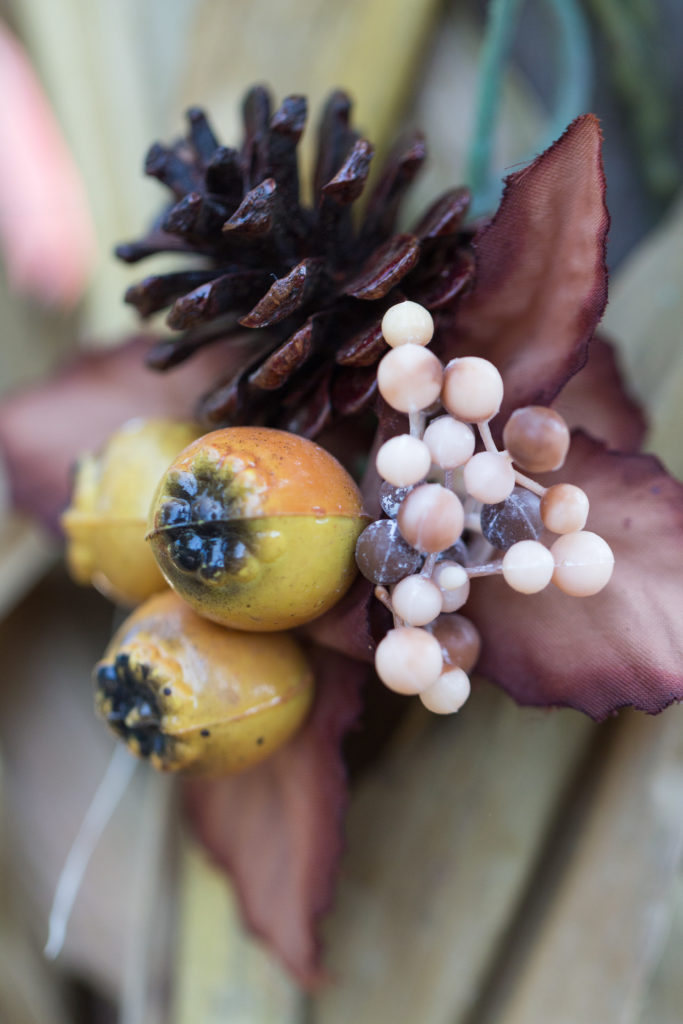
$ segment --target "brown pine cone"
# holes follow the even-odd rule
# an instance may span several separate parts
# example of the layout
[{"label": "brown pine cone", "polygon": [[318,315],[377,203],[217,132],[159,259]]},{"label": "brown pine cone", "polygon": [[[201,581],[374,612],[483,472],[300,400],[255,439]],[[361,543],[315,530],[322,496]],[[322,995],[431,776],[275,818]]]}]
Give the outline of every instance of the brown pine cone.
[{"label": "brown pine cone", "polygon": [[394,233],[401,200],[426,157],[424,140],[416,133],[400,142],[390,155],[357,225],[351,207],[364,191],[374,147],[350,127],[351,100],[341,91],[330,95],[319,126],[312,209],[301,204],[296,149],[306,121],[306,98],[292,95],[272,114],[270,94],[258,85],[247,93],[243,106],[245,137],[240,151],[220,146],[203,111],[190,109],[188,136],[167,147],[156,143],[147,154],[146,173],[160,179],[173,193],[173,198],[144,239],[117,247],[118,256],[130,264],[158,252],[171,251],[198,258],[192,268],[146,278],[126,291],[126,299],[144,318],[170,305],[167,322],[180,336],[160,340],[148,351],[148,365],[163,370],[187,358],[205,344],[254,331],[253,356],[238,374],[222,381],[199,400],[198,416],[208,427],[259,422],[313,437],[333,420],[360,412],[375,394],[375,365],[386,349],[379,325],[385,309],[405,297],[421,302],[434,312],[453,303],[472,275],[472,260],[462,222],[470,200],[466,188],[455,188],[438,198],[409,233]]}]

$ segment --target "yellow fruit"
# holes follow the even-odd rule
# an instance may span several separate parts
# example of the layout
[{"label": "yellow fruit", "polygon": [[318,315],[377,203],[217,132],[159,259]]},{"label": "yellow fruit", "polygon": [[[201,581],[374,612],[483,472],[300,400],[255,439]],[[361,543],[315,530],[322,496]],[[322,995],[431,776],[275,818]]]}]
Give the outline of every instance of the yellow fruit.
[{"label": "yellow fruit", "polygon": [[189,445],[174,461],[160,483],[152,505],[149,536],[155,556],[169,584],[201,615],[236,629],[263,631],[286,629],[314,619],[335,604],[351,584],[356,571],[354,553],[357,537],[369,520],[362,515],[362,500],[356,485],[337,460],[317,444],[292,434],[266,428],[238,427],[215,431]]},{"label": "yellow fruit", "polygon": [[79,583],[92,584],[112,599],[128,604],[134,604],[165,588],[165,583],[145,540],[146,526],[151,500],[160,477],[176,454],[198,434],[196,425],[164,419],[134,419],[123,425],[110,439],[100,455],[84,455],[77,464],[71,505],[62,516],[62,525],[67,538],[67,560],[72,575]]},{"label": "yellow fruit", "polygon": [[313,699],[313,673],[293,636],[279,632],[261,635],[225,629],[195,614],[175,593],[166,590],[139,607],[119,629],[95,670],[97,711],[135,755],[148,759],[156,769],[218,776],[241,772],[264,759],[289,739],[303,721]]}]

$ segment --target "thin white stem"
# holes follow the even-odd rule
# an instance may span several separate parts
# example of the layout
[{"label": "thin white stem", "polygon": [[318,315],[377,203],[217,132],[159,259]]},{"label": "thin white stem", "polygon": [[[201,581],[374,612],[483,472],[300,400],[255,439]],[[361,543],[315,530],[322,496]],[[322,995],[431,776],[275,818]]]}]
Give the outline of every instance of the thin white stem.
[{"label": "thin white stem", "polygon": [[393,618],[395,628],[403,625],[404,621],[398,616],[394,610],[391,600],[389,592],[386,587],[378,584],[375,588],[374,593],[375,597],[389,610]]},{"label": "thin white stem", "polygon": [[455,491],[455,469],[447,469],[444,472],[443,485],[447,490]]},{"label": "thin white stem", "polygon": [[117,743],[106,771],[94,795],[68,854],[57,884],[48,923],[48,937],[43,954],[50,960],[55,960],[63,948],[69,919],[85,873],[93,853],[105,828],[127,788],[138,765],[125,746]]},{"label": "thin white stem", "polygon": [[483,443],[487,451],[497,454],[498,450],[491,433],[489,422],[488,421],[477,424],[478,430]]},{"label": "thin white stem", "polygon": [[424,577],[430,578],[432,577],[439,553],[429,553],[426,558],[423,566],[420,575]]},{"label": "thin white stem", "polygon": [[476,566],[470,566],[466,567],[466,571],[469,577],[480,577],[499,574],[502,574],[502,560],[496,561]]},{"label": "thin white stem", "polygon": [[545,494],[547,489],[529,477],[516,470],[514,470],[516,482],[521,486],[541,497]]},{"label": "thin white stem", "polygon": [[409,417],[410,435],[419,439],[422,439],[425,429],[426,418],[423,411],[418,411],[416,412],[410,412]]}]

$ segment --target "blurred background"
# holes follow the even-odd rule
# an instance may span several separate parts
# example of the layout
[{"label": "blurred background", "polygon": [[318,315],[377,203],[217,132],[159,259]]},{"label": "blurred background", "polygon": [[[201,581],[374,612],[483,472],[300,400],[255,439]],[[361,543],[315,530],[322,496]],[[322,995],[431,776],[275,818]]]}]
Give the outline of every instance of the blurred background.
[{"label": "blurred background", "polygon": [[[88,868],[61,958],[53,965],[42,959],[49,908],[60,869],[111,754],[111,743],[91,714],[89,675],[113,628],[110,605],[65,579],[57,541],[12,509],[0,463],[0,640],[5,674],[0,697],[0,1020],[13,1024],[140,1022],[279,1024],[402,1024],[594,1024],[679,1024],[683,1017],[683,890],[680,877],[683,810],[683,749],[678,708],[654,720],[625,714],[601,727],[565,710],[549,714],[513,707],[500,694],[481,689],[466,721],[428,724],[417,714],[354,795],[341,891],[327,930],[333,983],[319,995],[305,996],[241,929],[231,892],[188,840],[177,820],[171,783],[139,769]],[[543,150],[575,116],[590,109],[601,118],[612,225],[608,253],[612,286],[605,330],[616,339],[631,386],[651,416],[650,445],[679,476],[683,471],[681,399],[683,395],[683,207],[679,198],[683,160],[683,4],[669,0],[284,0],[0,0],[0,385],[4,394],[42,381],[81,350],[115,344],[139,328],[122,295],[140,273],[114,260],[114,245],[139,236],[162,204],[162,188],[141,172],[149,144],[181,135],[188,105],[205,106],[222,143],[237,144],[241,96],[253,82],[270,84],[276,98],[305,92],[312,125],[328,92],[342,86],[355,100],[354,123],[384,152],[403,127],[423,128],[431,156],[405,207],[408,221],[438,192],[454,184],[471,184],[479,215],[495,209],[504,175]],[[441,875],[434,877],[423,846],[438,848]],[[302,174],[306,185],[312,142],[304,137]]]}]

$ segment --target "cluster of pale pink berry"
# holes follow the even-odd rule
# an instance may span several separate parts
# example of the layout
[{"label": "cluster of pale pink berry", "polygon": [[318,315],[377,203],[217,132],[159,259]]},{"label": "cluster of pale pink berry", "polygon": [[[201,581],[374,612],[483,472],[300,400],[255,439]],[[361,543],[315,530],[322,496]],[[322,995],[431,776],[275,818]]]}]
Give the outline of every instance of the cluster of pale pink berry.
[{"label": "cluster of pale pink berry", "polygon": [[[500,573],[511,588],[524,594],[538,593],[551,583],[569,595],[588,596],[599,592],[611,578],[615,558],[604,539],[584,529],[590,505],[584,490],[565,482],[546,488],[521,472],[545,473],[562,467],[570,445],[570,431],[561,416],[552,409],[535,405],[515,410],[503,429],[504,451],[498,451],[488,423],[500,410],[504,391],[502,377],[492,362],[472,356],[453,359],[445,368],[428,346],[433,334],[433,321],[427,309],[407,300],[387,310],[381,328],[391,350],[380,361],[377,378],[379,391],[389,406],[409,416],[410,433],[394,436],[379,448],[376,465],[383,482],[380,497],[387,518],[375,521],[360,536],[355,554],[362,574],[376,584],[375,594],[393,613],[394,624],[376,648],[376,670],[386,686],[402,694],[418,694],[425,707],[442,714],[458,711],[470,694],[470,674],[480,653],[480,638],[474,625],[456,611],[467,602],[471,578]],[[540,538],[546,533],[559,535],[548,547]],[[476,454],[475,425],[484,448]]]}]

